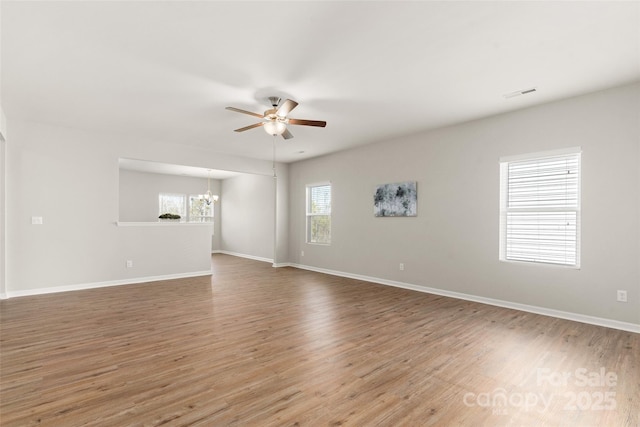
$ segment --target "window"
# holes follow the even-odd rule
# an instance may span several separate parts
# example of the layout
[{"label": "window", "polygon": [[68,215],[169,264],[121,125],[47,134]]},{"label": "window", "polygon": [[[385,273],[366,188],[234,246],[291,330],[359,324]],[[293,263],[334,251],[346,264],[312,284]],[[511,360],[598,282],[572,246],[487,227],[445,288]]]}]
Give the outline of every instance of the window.
[{"label": "window", "polygon": [[323,244],[330,245],[331,237],[331,184],[322,184],[320,185],[307,186],[307,211],[306,215],[307,243]]},{"label": "window", "polygon": [[186,194],[159,193],[159,214],[161,215],[167,213],[180,215],[181,219],[186,219]]},{"label": "window", "polygon": [[[180,215],[182,221],[191,222],[213,222],[214,210],[214,205],[205,203],[204,195],[190,195],[169,193],[159,193],[159,211],[160,215],[167,213]],[[187,207],[187,199],[188,201],[188,210]]]},{"label": "window", "polygon": [[213,222],[214,212],[214,203],[207,204],[205,200],[204,195],[189,195],[189,203],[188,222]]},{"label": "window", "polygon": [[500,259],[504,261],[518,261],[555,264],[579,267],[580,263],[580,180],[581,158],[580,147],[571,149],[501,159],[500,168],[501,183],[500,206]]}]

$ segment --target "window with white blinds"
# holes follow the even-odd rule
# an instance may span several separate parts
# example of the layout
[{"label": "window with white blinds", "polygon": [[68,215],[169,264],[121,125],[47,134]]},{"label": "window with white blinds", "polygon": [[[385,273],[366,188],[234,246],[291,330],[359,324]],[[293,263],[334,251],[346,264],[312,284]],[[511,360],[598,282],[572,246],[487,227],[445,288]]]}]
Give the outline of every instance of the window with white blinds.
[{"label": "window with white blinds", "polygon": [[331,240],[331,184],[307,185],[307,205],[306,214],[307,222],[306,226],[307,230],[307,243],[326,244],[330,244]]},{"label": "window with white blinds", "polygon": [[554,264],[580,267],[580,183],[581,155],[579,147],[572,149],[501,159],[500,168],[501,181],[500,238],[500,259],[506,261],[517,261]]}]

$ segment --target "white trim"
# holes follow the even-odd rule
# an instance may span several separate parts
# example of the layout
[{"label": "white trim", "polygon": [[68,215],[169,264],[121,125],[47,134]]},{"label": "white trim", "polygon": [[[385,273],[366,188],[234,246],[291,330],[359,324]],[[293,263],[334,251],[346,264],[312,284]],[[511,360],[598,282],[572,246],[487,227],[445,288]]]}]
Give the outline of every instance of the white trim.
[{"label": "white trim", "polygon": [[5,299],[17,297],[38,295],[54,293],[92,289],[106,287],[126,285],[142,283],[195,277],[211,275],[214,271],[209,270],[185,273],[172,274],[157,276],[151,276],[134,278],[100,282],[52,287],[13,291],[7,291],[6,295],[0,295],[0,299]]},{"label": "white trim", "polygon": [[0,299],[6,299],[7,269],[7,195],[7,154],[6,131],[6,118],[0,104],[0,151],[2,160],[0,181],[2,185],[0,189],[0,205],[2,209],[0,228],[0,234],[2,237],[0,240]]},{"label": "white trim", "polygon": [[170,226],[200,226],[204,225],[208,226],[212,226],[214,222],[191,222],[169,221],[145,222],[128,222],[116,221],[115,225],[119,227],[136,227],[159,226],[163,227]]},{"label": "white trim", "polygon": [[326,181],[321,181],[313,183],[305,184],[305,187],[310,187],[321,186],[330,185],[332,184],[331,180],[324,180]]},{"label": "white trim", "polygon": [[220,250],[215,253],[220,253],[222,254],[240,257],[259,261],[273,263],[273,259],[269,258],[260,257],[246,254],[237,253],[229,251],[224,250]]},{"label": "white trim", "polygon": [[0,139],[4,142],[6,142],[7,138],[7,122],[6,117],[3,110],[2,105],[0,105]]},{"label": "white trim", "polygon": [[581,270],[581,266],[579,265],[562,264],[537,261],[525,261],[519,260],[503,259],[501,258],[497,260],[502,263],[514,264],[523,266],[546,267],[553,268],[566,269]]},{"label": "white trim", "polygon": [[538,152],[506,156],[499,157],[499,163],[536,159],[563,155],[570,154],[582,153],[581,146],[577,146],[573,147],[558,149]]},{"label": "white trim", "polygon": [[349,273],[292,263],[291,267],[327,274],[359,280],[432,294],[512,309],[589,324],[637,333],[640,333],[640,324],[636,324],[609,319],[541,307],[472,295],[412,284]]},{"label": "white trim", "polygon": [[290,263],[274,263],[271,265],[275,268],[290,267],[292,267],[292,264]]}]

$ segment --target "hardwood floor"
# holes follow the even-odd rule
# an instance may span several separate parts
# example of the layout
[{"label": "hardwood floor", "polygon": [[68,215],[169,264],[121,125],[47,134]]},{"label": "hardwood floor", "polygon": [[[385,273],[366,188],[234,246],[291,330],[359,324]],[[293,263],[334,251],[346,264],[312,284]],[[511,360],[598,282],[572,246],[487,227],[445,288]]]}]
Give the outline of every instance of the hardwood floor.
[{"label": "hardwood floor", "polygon": [[270,264],[223,255],[213,255],[213,276],[1,300],[0,424],[4,426],[270,426],[341,425],[364,426],[639,426],[640,398],[640,335],[621,331],[290,268],[273,269]]}]

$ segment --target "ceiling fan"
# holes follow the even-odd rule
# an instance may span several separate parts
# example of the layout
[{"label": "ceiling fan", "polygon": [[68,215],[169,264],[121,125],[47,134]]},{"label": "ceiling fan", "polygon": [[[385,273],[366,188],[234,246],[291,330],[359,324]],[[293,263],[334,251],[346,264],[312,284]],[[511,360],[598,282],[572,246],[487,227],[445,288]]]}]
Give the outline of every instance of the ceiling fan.
[{"label": "ceiling fan", "polygon": [[287,129],[287,125],[299,125],[321,127],[326,127],[326,121],[308,120],[289,118],[287,116],[298,104],[297,102],[287,99],[280,105],[281,97],[272,96],[268,98],[273,108],[267,110],[262,114],[252,112],[232,107],[226,107],[227,110],[233,111],[254,116],[263,119],[261,122],[237,129],[234,132],[241,132],[262,126],[267,133],[271,135],[281,135],[285,139],[289,139],[293,138],[292,133]]}]

